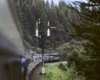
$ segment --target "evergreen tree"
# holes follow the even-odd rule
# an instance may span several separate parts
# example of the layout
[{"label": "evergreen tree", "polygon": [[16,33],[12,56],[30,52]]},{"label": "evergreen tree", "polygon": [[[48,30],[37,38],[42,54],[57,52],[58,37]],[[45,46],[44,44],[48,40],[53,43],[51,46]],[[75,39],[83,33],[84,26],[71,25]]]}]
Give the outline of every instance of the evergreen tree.
[{"label": "evergreen tree", "polygon": [[[77,23],[73,23],[73,27],[74,26],[77,33],[77,36],[79,36],[88,40],[92,42],[93,44],[93,46],[91,46],[94,51],[95,52],[91,53],[91,59],[86,61],[85,65],[88,65],[84,67],[83,66],[85,75],[87,78],[87,80],[99,80],[100,78],[100,74],[99,76],[100,72],[100,68],[99,70],[100,62],[100,45],[99,47],[100,43],[100,36],[99,38],[100,30],[100,24],[99,26],[100,20],[100,10],[99,5],[100,7],[100,1],[98,0],[88,0],[88,1],[87,3],[75,2],[79,4],[80,8],[81,9],[76,11],[79,13],[79,14],[81,18],[81,20],[82,20],[84,21],[80,23],[82,24],[79,23],[75,24]],[[87,69],[90,68],[89,70]]]},{"label": "evergreen tree", "polygon": [[[50,37],[45,39],[45,47],[48,48],[53,46],[54,37],[54,33],[56,34],[55,41],[56,41],[56,45],[58,45],[64,42],[70,41],[71,38],[69,34],[73,33],[74,31],[74,30],[70,24],[70,21],[74,21],[74,19],[73,19],[76,14],[73,13],[75,12],[74,9],[72,14],[71,11],[72,13],[71,9],[67,8],[70,7],[62,0],[60,1],[58,6],[54,4],[53,0],[52,1],[51,6],[50,3],[49,4],[48,0],[46,1],[48,2],[44,2],[44,0],[22,0],[22,12],[23,18],[22,16],[23,26],[23,32],[25,33],[24,37],[27,42],[30,42],[28,43],[32,46],[36,46],[37,48],[39,40],[35,37],[36,22],[40,17],[41,23],[41,28],[42,26],[45,34],[46,35],[47,26],[47,22],[50,21],[50,25],[51,27],[54,26],[56,27],[56,30],[51,29],[51,35]],[[30,37],[30,38],[28,37],[29,35]],[[64,34],[66,35],[63,35]]]}]

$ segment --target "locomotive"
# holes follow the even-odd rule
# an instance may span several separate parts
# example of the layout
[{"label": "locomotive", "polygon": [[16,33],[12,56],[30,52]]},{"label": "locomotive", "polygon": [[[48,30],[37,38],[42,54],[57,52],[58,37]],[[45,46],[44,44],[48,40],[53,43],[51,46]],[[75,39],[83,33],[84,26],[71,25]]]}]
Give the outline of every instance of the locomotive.
[{"label": "locomotive", "polygon": [[57,53],[50,53],[48,54],[44,54],[44,61],[47,62],[59,61],[59,54]]}]

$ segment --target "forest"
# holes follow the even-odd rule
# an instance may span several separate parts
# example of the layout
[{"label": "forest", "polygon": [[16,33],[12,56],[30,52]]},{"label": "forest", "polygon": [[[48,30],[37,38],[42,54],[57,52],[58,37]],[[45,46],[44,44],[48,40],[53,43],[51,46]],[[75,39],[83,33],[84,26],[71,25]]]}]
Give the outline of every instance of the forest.
[{"label": "forest", "polygon": [[[74,30],[70,23],[71,22],[75,22],[79,21],[78,17],[79,17],[75,11],[71,9],[72,8],[65,3],[66,2],[61,1],[58,6],[54,5],[54,3],[52,0],[51,6],[48,1],[46,2],[43,1],[45,0],[22,0],[22,15],[23,27],[24,37],[26,45],[30,46],[31,48],[31,46],[38,47],[38,46],[41,47],[41,42],[40,44],[39,37],[38,39],[35,35],[36,25],[36,20],[37,22],[40,17],[42,23],[43,23],[41,27],[43,27],[45,38],[45,48],[48,48],[53,46],[54,38],[57,46],[58,45],[62,43],[70,41],[72,39],[70,35],[76,32]],[[51,31],[51,36],[49,37],[46,36],[47,23],[49,20],[51,28],[53,26],[57,27],[55,28],[57,29],[53,29],[49,30]],[[63,35],[64,34],[66,35]],[[54,36],[55,35],[57,36]]]},{"label": "forest", "polygon": [[[44,0],[22,0],[21,4],[22,12],[22,21],[23,25],[22,27],[24,39],[24,41],[26,48],[31,48],[34,50],[41,48],[41,39],[36,37],[35,34],[36,26],[36,22],[39,18],[41,21],[42,25],[41,27],[43,28],[45,39],[45,50],[54,46],[54,42],[55,40],[56,47],[57,49],[55,50],[61,52],[61,55],[65,60],[66,56],[64,55],[68,55],[68,67],[72,67],[74,63],[75,69],[74,69],[78,74],[76,75],[80,76],[81,75],[85,77],[85,79],[83,80],[100,80],[100,68],[99,70],[100,62],[100,46],[99,48],[100,40],[100,36],[99,38],[100,30],[100,1],[98,0],[87,0],[87,3],[83,2],[74,2],[73,5],[75,6],[66,4],[63,0],[60,0],[59,4],[57,5],[54,4],[53,0],[52,1],[50,6],[50,4],[47,0],[47,2],[44,2]],[[49,37],[46,36],[47,24],[48,20],[50,23],[50,27],[54,26],[57,28],[53,29],[51,27],[50,32],[51,30],[51,36]],[[61,44],[63,46],[60,46]],[[59,45],[60,47],[58,48]],[[73,74],[75,73],[74,71]],[[74,80],[73,78],[72,80]],[[77,80],[79,80],[78,78]],[[82,80],[81,78],[80,80]]]}]

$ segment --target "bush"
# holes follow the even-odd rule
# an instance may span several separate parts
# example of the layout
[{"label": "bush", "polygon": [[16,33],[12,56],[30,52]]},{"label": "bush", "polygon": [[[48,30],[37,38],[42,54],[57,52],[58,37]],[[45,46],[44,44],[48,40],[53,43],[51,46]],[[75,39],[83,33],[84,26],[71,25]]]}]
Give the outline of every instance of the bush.
[{"label": "bush", "polygon": [[67,75],[66,80],[86,80],[86,79],[83,75],[79,75],[77,71],[76,72],[76,67],[74,63],[72,64],[71,65],[71,66],[67,68],[67,72],[66,77]]},{"label": "bush", "polygon": [[58,65],[59,68],[65,71],[67,71],[67,70],[66,66],[61,63]]}]

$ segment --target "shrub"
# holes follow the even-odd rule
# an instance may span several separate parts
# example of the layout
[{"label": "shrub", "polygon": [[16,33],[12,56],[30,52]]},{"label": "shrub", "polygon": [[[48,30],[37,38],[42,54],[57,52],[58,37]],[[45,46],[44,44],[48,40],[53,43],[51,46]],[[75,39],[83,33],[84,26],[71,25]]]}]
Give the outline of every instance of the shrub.
[{"label": "shrub", "polygon": [[66,66],[61,63],[58,65],[59,68],[65,71],[67,71],[67,70]]}]

